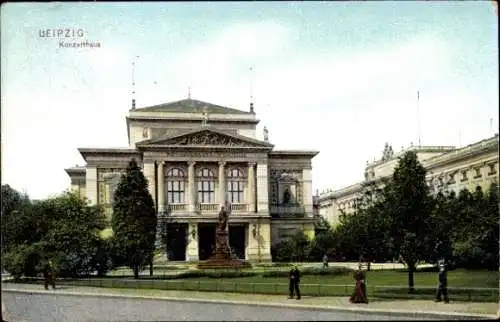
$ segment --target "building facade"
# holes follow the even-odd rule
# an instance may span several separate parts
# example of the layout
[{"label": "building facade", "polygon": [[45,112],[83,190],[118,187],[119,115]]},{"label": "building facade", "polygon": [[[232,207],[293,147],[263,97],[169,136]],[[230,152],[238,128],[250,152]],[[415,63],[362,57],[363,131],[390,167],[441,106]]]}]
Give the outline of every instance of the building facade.
[{"label": "building facade", "polygon": [[271,261],[271,246],[301,229],[310,237],[314,237],[314,224],[311,161],[318,151],[275,150],[268,139],[268,131],[264,128],[263,139],[257,139],[256,126],[258,122],[252,103],[248,112],[187,98],[183,100],[149,107],[131,109],[126,117],[129,146],[122,148],[78,148],[87,165],[65,169],[71,179],[71,189],[88,199],[89,204],[102,204],[107,214],[111,217],[114,192],[130,160],[134,158],[141,167],[148,182],[148,188],[155,202],[159,220],[158,228],[167,230],[167,255],[170,260],[183,261],[195,261],[207,259],[214,249],[217,216],[221,206],[226,201],[230,202],[229,236],[232,249],[236,256],[252,261]]},{"label": "building facade", "polygon": [[372,183],[380,185],[384,179],[391,178],[399,157],[409,150],[415,151],[419,160],[427,171],[427,182],[432,192],[436,193],[445,190],[458,192],[465,188],[473,192],[479,186],[485,191],[489,188],[492,182],[498,183],[499,159],[498,148],[499,140],[498,133],[495,136],[458,149],[452,146],[413,146],[396,154],[387,143],[381,158],[373,163],[367,163],[365,170],[365,180],[339,190],[323,192],[317,197],[318,201],[319,213],[332,225],[338,225],[341,210],[345,213],[351,213],[356,209],[356,205],[362,195],[365,186]]}]

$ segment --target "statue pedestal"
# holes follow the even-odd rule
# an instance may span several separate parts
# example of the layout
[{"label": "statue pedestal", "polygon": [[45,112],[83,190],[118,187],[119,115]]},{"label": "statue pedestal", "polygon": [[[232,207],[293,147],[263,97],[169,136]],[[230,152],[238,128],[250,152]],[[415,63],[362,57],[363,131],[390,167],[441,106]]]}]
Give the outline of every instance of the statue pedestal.
[{"label": "statue pedestal", "polygon": [[214,269],[221,268],[225,269],[230,268],[238,268],[251,267],[251,265],[243,260],[239,259],[232,255],[230,249],[229,244],[228,231],[217,231],[216,236],[216,249],[213,255],[209,259],[198,264],[198,268],[207,269]]}]

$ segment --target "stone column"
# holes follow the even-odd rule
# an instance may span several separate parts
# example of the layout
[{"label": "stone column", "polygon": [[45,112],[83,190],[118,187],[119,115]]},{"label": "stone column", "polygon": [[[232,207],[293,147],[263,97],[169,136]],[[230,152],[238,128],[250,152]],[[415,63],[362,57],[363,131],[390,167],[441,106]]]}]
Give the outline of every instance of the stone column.
[{"label": "stone column", "polygon": [[158,188],[158,212],[162,214],[165,210],[165,191],[164,186],[165,186],[164,165],[164,161],[159,161],[158,164],[157,172]]},{"label": "stone column", "polygon": [[266,163],[258,163],[257,166],[257,213],[263,213],[267,215],[269,213],[268,198],[268,167]]},{"label": "stone column", "polygon": [[195,182],[195,173],[194,169],[195,163],[194,161],[188,161],[188,185],[186,190],[187,194],[187,195],[188,211],[191,213],[195,212],[196,191]]},{"label": "stone column", "polygon": [[312,217],[313,215],[313,207],[312,184],[312,170],[310,169],[303,169],[302,172],[302,204],[304,205],[305,211],[307,216]]},{"label": "stone column", "polygon": [[87,166],[86,169],[86,194],[88,201],[90,205],[96,205],[98,201],[97,186],[97,167],[93,166]]},{"label": "stone column", "polygon": [[225,166],[226,162],[224,161],[220,161],[219,164],[219,195],[218,200],[221,206],[225,204],[226,199],[226,195],[225,176]]},{"label": "stone column", "polygon": [[198,261],[199,258],[198,253],[199,253],[198,248],[198,225],[195,223],[189,223],[188,226],[188,236],[187,234],[188,241],[188,245],[186,249],[186,260],[189,261]]},{"label": "stone column", "polygon": [[155,179],[155,163],[153,162],[145,162],[143,167],[143,171],[146,178],[148,182],[148,189],[156,205],[156,198],[155,194],[156,190]]},{"label": "stone column", "polygon": [[255,163],[249,163],[248,166],[248,194],[247,196],[248,210],[251,214],[255,212],[255,174],[254,169]]}]

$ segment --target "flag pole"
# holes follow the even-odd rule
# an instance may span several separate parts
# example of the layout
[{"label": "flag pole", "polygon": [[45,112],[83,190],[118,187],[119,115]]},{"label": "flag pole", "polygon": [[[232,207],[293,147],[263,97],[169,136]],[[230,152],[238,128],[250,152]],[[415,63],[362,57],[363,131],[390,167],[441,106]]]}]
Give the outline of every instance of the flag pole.
[{"label": "flag pole", "polygon": [[421,136],[420,119],[420,104],[419,99],[420,95],[419,94],[419,89],[417,92],[417,122],[418,138],[418,142],[419,148],[421,145]]}]

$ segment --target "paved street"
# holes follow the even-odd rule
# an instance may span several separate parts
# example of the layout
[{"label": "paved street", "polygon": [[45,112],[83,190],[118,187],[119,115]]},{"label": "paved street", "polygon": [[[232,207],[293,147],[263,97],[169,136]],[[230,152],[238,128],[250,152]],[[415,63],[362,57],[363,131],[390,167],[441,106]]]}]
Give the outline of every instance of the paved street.
[{"label": "paved street", "polygon": [[322,311],[307,309],[278,308],[243,305],[183,302],[143,299],[92,297],[56,294],[41,294],[19,293],[4,291],[2,295],[2,301],[5,305],[5,321],[134,321],[156,321],[165,320],[170,321],[211,320],[246,320],[257,321],[261,320],[288,321],[308,320],[312,321],[337,320],[422,320],[422,316],[413,318],[375,313],[365,313],[361,314],[346,312]]}]

